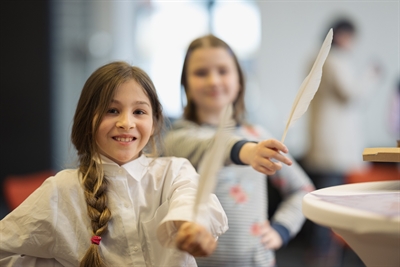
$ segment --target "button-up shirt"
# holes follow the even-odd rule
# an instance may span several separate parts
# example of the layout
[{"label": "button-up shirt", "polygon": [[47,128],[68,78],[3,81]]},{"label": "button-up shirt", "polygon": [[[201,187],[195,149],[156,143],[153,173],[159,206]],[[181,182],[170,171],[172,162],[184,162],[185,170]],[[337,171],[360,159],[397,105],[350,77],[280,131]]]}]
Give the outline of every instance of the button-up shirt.
[{"label": "button-up shirt", "polygon": [[[150,158],[143,155],[137,159],[121,166],[104,157],[102,159],[104,172],[109,182],[107,190],[108,201],[107,205],[111,212],[112,216],[108,224],[108,229],[102,236],[99,249],[109,267],[118,266],[196,266],[194,258],[190,255],[177,249],[174,243],[176,231],[173,221],[193,221],[193,207],[197,189],[198,175],[192,165],[185,159],[172,157]],[[80,180],[80,175],[77,169],[68,169],[60,172],[47,180],[17,208],[0,221],[0,266],[77,266],[90,245],[91,231],[90,219],[87,213],[87,206]],[[226,216],[216,196],[212,194],[207,204],[202,205],[196,221],[204,226],[216,237],[222,234],[228,229]]]}]

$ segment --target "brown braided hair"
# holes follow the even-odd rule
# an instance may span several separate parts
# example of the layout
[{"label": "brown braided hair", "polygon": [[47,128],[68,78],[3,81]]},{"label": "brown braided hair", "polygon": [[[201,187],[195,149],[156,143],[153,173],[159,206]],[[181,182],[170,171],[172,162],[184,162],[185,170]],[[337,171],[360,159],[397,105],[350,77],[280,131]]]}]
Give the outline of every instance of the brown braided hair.
[{"label": "brown braided hair", "polygon": [[[118,61],[107,64],[97,69],[88,79],[83,88],[79,99],[74,117],[71,136],[71,140],[77,151],[79,162],[79,170],[84,191],[84,195],[87,205],[87,211],[91,221],[92,233],[93,236],[100,236],[107,231],[107,227],[111,217],[111,212],[107,206],[107,179],[104,174],[101,162],[99,150],[96,141],[96,136],[100,124],[104,115],[107,111],[115,93],[115,89],[121,84],[133,79],[141,86],[151,102],[153,117],[153,126],[154,132],[149,141],[150,150],[154,156],[157,154],[157,147],[161,142],[161,132],[164,127],[164,122],[162,112],[162,107],[159,101],[154,85],[149,77],[144,71],[137,67],[132,66],[125,62]],[[80,267],[105,267],[106,265],[104,260],[100,253],[99,246],[95,244],[91,244],[80,263]]]}]

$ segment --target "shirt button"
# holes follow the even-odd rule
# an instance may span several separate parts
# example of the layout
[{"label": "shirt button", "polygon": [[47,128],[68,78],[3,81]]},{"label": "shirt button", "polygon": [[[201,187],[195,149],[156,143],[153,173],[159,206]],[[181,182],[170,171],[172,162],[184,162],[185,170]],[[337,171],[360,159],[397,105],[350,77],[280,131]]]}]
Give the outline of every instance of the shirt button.
[{"label": "shirt button", "polygon": [[139,246],[134,246],[133,249],[134,252],[137,252],[139,248],[137,247]]}]

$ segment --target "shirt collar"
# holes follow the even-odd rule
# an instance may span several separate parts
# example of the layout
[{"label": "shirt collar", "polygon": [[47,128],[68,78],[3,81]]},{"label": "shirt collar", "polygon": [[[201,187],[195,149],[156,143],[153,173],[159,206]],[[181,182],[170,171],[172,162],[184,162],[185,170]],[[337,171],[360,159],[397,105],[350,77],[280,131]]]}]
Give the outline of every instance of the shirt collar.
[{"label": "shirt collar", "polygon": [[116,163],[110,159],[102,155],[101,154],[101,159],[103,164],[103,168],[106,173],[115,174],[115,170],[122,168],[132,177],[136,180],[139,181],[141,180],[145,173],[149,164],[148,163],[147,157],[143,154],[142,155],[138,157],[138,158],[120,166]]}]

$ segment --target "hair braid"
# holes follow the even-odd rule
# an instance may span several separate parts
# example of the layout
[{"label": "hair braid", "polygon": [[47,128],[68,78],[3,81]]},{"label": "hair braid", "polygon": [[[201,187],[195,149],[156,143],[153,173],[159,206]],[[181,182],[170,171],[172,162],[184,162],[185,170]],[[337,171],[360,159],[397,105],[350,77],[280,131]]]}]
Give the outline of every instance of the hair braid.
[{"label": "hair braid", "polygon": [[[107,206],[107,196],[106,192],[107,186],[107,181],[102,172],[99,172],[97,168],[101,168],[100,166],[96,166],[96,163],[92,160],[88,169],[83,166],[80,168],[84,176],[83,181],[84,192],[88,214],[91,220],[92,231],[94,236],[101,236],[107,229],[108,223],[111,217],[111,213]],[[80,267],[105,267],[106,265],[99,251],[98,245],[94,244],[91,244],[81,262]]]}]

